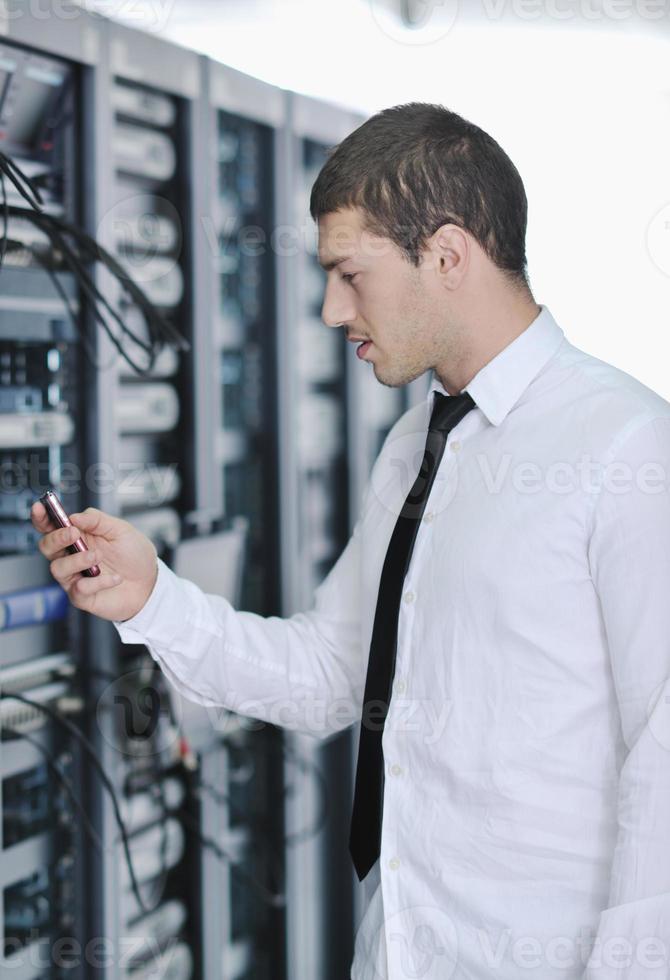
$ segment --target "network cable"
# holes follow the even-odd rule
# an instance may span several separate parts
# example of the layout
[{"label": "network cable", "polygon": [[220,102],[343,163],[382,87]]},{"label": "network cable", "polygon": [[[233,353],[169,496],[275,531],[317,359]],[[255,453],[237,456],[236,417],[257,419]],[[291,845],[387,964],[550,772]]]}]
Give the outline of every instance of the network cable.
[{"label": "network cable", "polygon": [[234,859],[233,855],[227,852],[213,839],[203,834],[196,820],[186,813],[181,813],[181,820],[185,823],[202,846],[212,851],[220,861],[230,867],[231,872],[243,880],[258,892],[265,903],[274,908],[283,908],[286,904],[286,892],[274,892],[254,876],[244,870],[239,862]]},{"label": "network cable", "polygon": [[3,724],[2,729],[2,735],[7,734],[17,739],[24,739],[40,751],[44,756],[49,769],[62,786],[74,808],[78,813],[83,827],[88,837],[98,852],[102,853],[102,841],[93,826],[80,800],[76,797],[72,783],[61,769],[58,763],[57,756],[49,751],[41,742],[30,735]]},{"label": "network cable", "polygon": [[[89,303],[94,317],[119,353],[137,374],[146,375],[152,370],[158,353],[166,345],[182,351],[190,351],[190,344],[152,303],[144,292],[128,275],[126,270],[111,253],[78,226],[44,210],[42,197],[36,183],[23,173],[13,160],[0,151],[0,187],[2,198],[2,217],[3,231],[0,249],[0,268],[5,257],[8,245],[8,217],[15,217],[32,223],[47,236],[53,254],[58,255],[73,275]],[[148,330],[149,342],[144,340],[127,327],[119,313],[99,290],[85,266],[100,262],[115,279],[123,292],[142,313]],[[110,317],[120,331],[147,354],[149,363],[145,366],[136,363],[108,322],[106,316]],[[30,207],[8,206],[5,180],[10,181]]]},{"label": "network cable", "polygon": [[115,818],[121,834],[125,858],[127,864],[133,892],[142,911],[146,914],[154,911],[154,907],[147,906],[144,901],[136,878],[131,856],[126,825],[121,814],[117,795],[113,785],[102,765],[92,744],[80,729],[67,718],[49,705],[35,701],[17,692],[12,692],[5,694],[0,693],[0,699],[15,699],[41,711],[62,727],[66,729],[70,735],[77,739],[98,773],[111,799]]},{"label": "network cable", "polygon": [[7,248],[15,248],[28,252],[33,259],[44,271],[49,277],[67,312],[69,320],[73,328],[79,335],[88,361],[97,370],[101,370],[102,366],[97,360],[95,354],[85,331],[80,327],[78,313],[72,306],[70,297],[68,297],[62,284],[58,278],[57,272],[49,263],[39,249],[24,243],[7,242],[5,238],[1,244]]},{"label": "network cable", "polygon": [[[265,747],[265,751],[281,753],[284,758],[294,763],[306,773],[311,774],[319,786],[321,803],[319,812],[311,827],[292,832],[284,835],[282,841],[285,846],[294,846],[314,838],[322,831],[326,823],[329,807],[329,795],[328,786],[324,776],[318,765],[309,761],[284,744],[277,751],[275,747]],[[200,787],[218,803],[228,805],[232,808],[238,810],[230,796],[223,793],[215,787],[201,779]],[[239,746],[243,751],[250,752],[249,746]],[[264,825],[260,822],[259,828],[264,830]]]},{"label": "network cable", "polygon": [[[153,768],[153,777],[140,788],[149,792],[153,795],[157,796],[161,811],[160,823],[162,832],[160,850],[161,867],[157,877],[151,898],[152,909],[157,907],[164,894],[171,869],[166,861],[168,841],[167,817],[177,812],[167,805],[162,777],[163,773],[157,755],[152,755],[151,759],[156,763]],[[78,673],[83,673],[106,680],[116,681],[128,675],[135,674],[135,669],[116,673],[108,670],[86,666],[77,668]],[[130,781],[129,777],[136,775],[132,772],[127,775],[124,789],[125,795],[129,795],[128,785]],[[174,714],[168,697],[168,709],[171,720],[174,720]],[[162,672],[154,665],[156,673],[162,678]]]}]

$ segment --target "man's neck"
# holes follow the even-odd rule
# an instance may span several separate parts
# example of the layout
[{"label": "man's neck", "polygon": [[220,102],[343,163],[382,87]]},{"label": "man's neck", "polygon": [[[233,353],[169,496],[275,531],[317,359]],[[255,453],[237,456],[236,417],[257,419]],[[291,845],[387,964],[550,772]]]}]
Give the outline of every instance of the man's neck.
[{"label": "man's neck", "polygon": [[[471,327],[468,332],[472,342],[467,354],[460,363],[435,368],[435,374],[447,392],[451,395],[457,394],[462,391],[477,373],[534,322],[542,309],[532,298],[529,301],[508,310],[506,315],[501,317],[500,312],[477,318],[479,322]],[[487,322],[496,326],[487,333],[483,325]]]}]

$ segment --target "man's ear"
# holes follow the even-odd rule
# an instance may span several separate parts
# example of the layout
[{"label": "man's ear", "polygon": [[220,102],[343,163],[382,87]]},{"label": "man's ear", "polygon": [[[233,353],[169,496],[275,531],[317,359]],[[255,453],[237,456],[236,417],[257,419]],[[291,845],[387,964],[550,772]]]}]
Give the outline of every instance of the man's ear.
[{"label": "man's ear", "polygon": [[470,257],[470,242],[467,232],[453,223],[446,223],[436,230],[431,237],[428,244],[428,260],[442,283],[449,289],[456,288],[461,282],[467,270]]}]

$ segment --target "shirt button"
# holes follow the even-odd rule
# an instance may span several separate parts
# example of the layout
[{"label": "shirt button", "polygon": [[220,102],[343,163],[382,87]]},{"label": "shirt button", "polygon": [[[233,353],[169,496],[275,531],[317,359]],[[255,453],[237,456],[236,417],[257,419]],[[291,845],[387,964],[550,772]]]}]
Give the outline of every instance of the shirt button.
[{"label": "shirt button", "polygon": [[395,688],[396,692],[401,693],[403,693],[405,689],[405,685],[404,681],[398,679],[395,683]]},{"label": "shirt button", "polygon": [[429,512],[427,513],[426,513],[423,519],[425,523],[429,523],[433,521],[434,517],[434,516],[433,512]]},{"label": "shirt button", "polygon": [[461,445],[460,441],[456,440],[450,444],[451,446],[451,451],[455,453],[459,451],[461,447]]},{"label": "shirt button", "polygon": [[398,869],[400,865],[400,860],[396,857],[393,858],[388,861],[389,865],[389,868],[394,871]]},{"label": "shirt button", "polygon": [[407,591],[404,595],[404,601],[409,604],[413,602],[415,598],[415,594],[411,591]]},{"label": "shirt button", "polygon": [[401,766],[395,764],[391,766],[391,773],[394,775],[401,775],[403,771]]}]

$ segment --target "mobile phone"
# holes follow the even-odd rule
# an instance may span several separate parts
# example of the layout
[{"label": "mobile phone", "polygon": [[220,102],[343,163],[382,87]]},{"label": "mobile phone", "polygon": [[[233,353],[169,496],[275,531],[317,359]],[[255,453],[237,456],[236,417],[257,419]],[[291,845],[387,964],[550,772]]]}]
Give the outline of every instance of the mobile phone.
[{"label": "mobile phone", "polygon": [[[56,493],[52,490],[48,490],[40,499],[50,519],[60,527],[68,527],[72,526],[71,522],[60,501]],[[73,544],[66,547],[67,551],[72,554],[79,552],[83,552],[88,550],[87,546],[80,536]],[[87,568],[82,570],[82,574],[89,577],[97,577],[100,573],[100,567],[94,564]]]}]

